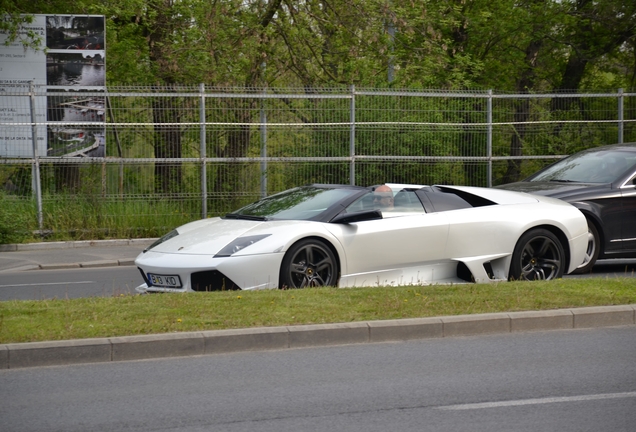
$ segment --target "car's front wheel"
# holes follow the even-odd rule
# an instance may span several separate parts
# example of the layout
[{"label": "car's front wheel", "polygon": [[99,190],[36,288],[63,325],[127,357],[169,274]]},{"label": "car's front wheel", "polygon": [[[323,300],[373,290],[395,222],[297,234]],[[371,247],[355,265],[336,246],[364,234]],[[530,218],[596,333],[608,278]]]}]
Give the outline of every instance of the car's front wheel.
[{"label": "car's front wheel", "polygon": [[551,232],[545,229],[540,228],[531,230],[522,235],[516,245],[513,253],[509,276],[509,280],[550,280],[559,278],[563,276],[565,264],[565,255],[563,247],[557,237]]},{"label": "car's front wheel", "polygon": [[280,288],[299,288],[329,286],[336,286],[339,272],[337,259],[332,251],[323,241],[316,239],[307,239],[300,241],[292,246],[284,256],[280,273]]},{"label": "car's front wheel", "polygon": [[594,224],[588,220],[588,244],[584,261],[572,274],[580,274],[589,273],[597,260],[600,252],[600,239],[598,231]]}]

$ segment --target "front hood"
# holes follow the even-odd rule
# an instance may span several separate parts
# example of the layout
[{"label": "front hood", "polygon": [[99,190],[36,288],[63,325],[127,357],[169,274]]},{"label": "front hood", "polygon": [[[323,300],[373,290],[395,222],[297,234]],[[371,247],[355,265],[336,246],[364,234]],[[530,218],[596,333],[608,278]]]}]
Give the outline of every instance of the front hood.
[{"label": "front hood", "polygon": [[215,255],[231,242],[240,237],[256,235],[268,235],[266,237],[235,255],[266,253],[281,250],[289,240],[300,233],[313,231],[309,224],[314,230],[323,225],[315,222],[286,220],[274,221],[255,221],[232,219],[222,219],[217,217],[193,222],[177,228],[178,235],[152,248],[151,252],[172,254],[207,255]]},{"label": "front hood", "polygon": [[602,191],[610,189],[611,185],[607,184],[579,183],[544,182],[521,181],[523,182],[510,183],[498,186],[495,188],[500,189],[524,192],[532,194],[547,196],[562,199],[574,198],[579,195],[588,194],[594,191]]},{"label": "front hood", "polygon": [[209,255],[215,254],[225,246],[236,238],[247,234],[254,230],[258,231],[258,227],[264,224],[265,222],[229,219],[211,218],[194,222],[177,228],[179,235],[172,238],[151,249],[153,252],[166,253],[201,254]]}]

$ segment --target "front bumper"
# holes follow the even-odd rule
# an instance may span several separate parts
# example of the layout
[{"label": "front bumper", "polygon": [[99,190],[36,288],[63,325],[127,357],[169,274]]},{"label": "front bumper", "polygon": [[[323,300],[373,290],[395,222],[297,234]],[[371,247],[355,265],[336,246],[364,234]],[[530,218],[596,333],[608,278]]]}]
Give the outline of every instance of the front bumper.
[{"label": "front bumper", "polygon": [[[280,267],[283,257],[282,253],[236,256],[215,258],[210,255],[196,255],[147,251],[136,258],[135,263],[143,275],[145,283],[136,288],[137,292],[173,292],[204,291],[269,289],[278,288]],[[152,286],[147,276],[149,273],[161,275],[178,275],[182,284],[181,288],[168,288]]]}]

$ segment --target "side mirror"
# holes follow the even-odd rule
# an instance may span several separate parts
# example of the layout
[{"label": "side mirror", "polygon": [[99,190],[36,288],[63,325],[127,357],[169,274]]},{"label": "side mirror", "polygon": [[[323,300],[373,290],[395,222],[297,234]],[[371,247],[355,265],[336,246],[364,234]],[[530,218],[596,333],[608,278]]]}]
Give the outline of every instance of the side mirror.
[{"label": "side mirror", "polygon": [[377,210],[369,210],[351,213],[341,213],[333,218],[330,222],[333,223],[338,223],[345,224],[358,222],[370,220],[376,220],[383,219],[381,211],[376,209]]}]

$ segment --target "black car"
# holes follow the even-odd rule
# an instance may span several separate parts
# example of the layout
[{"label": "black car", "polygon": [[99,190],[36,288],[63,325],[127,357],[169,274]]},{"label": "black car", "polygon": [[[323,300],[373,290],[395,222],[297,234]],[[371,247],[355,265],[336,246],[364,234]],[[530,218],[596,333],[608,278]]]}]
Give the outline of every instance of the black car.
[{"label": "black car", "polygon": [[549,166],[521,181],[497,186],[498,188],[554,197],[570,203],[580,209],[587,218],[590,238],[586,259],[575,273],[589,272],[598,258],[636,258],[636,142],[598,147],[576,153]]}]

